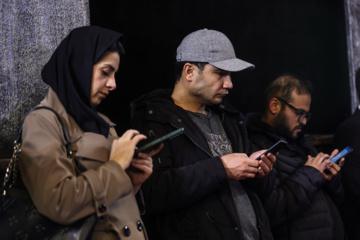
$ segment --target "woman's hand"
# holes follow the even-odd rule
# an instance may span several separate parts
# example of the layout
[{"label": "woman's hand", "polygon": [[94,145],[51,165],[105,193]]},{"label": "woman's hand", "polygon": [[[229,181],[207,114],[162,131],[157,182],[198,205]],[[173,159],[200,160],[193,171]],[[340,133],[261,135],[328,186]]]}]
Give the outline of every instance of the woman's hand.
[{"label": "woman's hand", "polygon": [[162,149],[163,145],[162,143],[160,146],[153,150],[148,153],[138,153],[133,159],[130,166],[127,170],[127,172],[131,179],[135,193],[137,192],[141,185],[151,174],[153,170],[153,165],[151,156],[155,155],[156,154]]},{"label": "woman's hand", "polygon": [[125,170],[128,168],[133,158],[136,147],[136,146],[140,140],[146,139],[146,136],[142,134],[135,130],[127,130],[121,137],[113,141],[110,154],[110,161],[114,161],[116,162]]}]

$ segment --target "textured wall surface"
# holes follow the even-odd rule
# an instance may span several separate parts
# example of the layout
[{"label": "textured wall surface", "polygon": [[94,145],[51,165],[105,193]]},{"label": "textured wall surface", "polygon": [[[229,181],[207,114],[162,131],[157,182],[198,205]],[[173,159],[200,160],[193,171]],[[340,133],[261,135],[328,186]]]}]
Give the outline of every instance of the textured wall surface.
[{"label": "textured wall surface", "polygon": [[0,112],[0,158],[11,156],[13,140],[16,138],[17,132],[27,111],[39,103],[47,92],[47,86],[42,82],[40,74],[42,67],[49,59],[53,51],[60,42],[69,32],[73,28],[90,24],[90,17],[88,0],[52,0],[48,1],[38,0],[0,0],[0,7]]},{"label": "textured wall surface", "polygon": [[354,111],[357,105],[358,105],[358,101],[357,96],[355,85],[355,75],[356,71],[360,66],[360,0],[345,0],[345,7],[347,22],[348,55],[349,65],[350,86],[351,90],[351,102],[352,108]]}]

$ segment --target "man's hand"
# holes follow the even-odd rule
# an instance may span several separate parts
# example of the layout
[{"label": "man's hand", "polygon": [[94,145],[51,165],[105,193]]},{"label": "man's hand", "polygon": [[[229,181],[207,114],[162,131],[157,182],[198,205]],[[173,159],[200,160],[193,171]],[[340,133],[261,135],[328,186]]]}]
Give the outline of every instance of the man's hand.
[{"label": "man's hand", "polygon": [[320,153],[315,157],[309,156],[308,155],[308,159],[306,163],[305,162],[305,166],[310,166],[315,168],[321,172],[324,176],[324,169],[327,164],[331,163],[329,160],[329,156],[328,154]]},{"label": "man's hand", "polygon": [[221,158],[229,179],[238,180],[243,180],[249,178],[254,178],[255,176],[258,172],[259,165],[259,161],[257,160],[250,159],[246,154],[242,153],[233,153],[231,154],[225,155],[221,157]]},{"label": "man's hand", "polygon": [[[341,159],[339,162],[339,164],[334,163],[330,161],[328,162],[330,163],[326,164],[326,168],[328,171],[322,173],[323,177],[328,181],[329,181],[340,172],[341,168],[344,164],[345,160],[345,158],[341,158]],[[338,152],[338,149],[335,149],[330,156],[329,159],[333,158]]]},{"label": "man's hand", "polygon": [[[255,176],[260,178],[265,176],[271,171],[274,164],[276,160],[276,156],[274,154],[270,153],[266,154],[268,155],[262,155],[260,160],[257,161],[259,161],[258,174]],[[251,159],[255,159],[260,155],[266,151],[267,150],[261,150],[251,154],[250,157]]]}]

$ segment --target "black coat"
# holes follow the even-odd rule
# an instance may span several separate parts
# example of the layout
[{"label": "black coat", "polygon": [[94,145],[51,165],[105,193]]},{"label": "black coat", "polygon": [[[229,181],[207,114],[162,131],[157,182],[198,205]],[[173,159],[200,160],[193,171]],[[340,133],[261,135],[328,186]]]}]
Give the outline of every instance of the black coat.
[{"label": "black coat", "polygon": [[[273,233],[274,239],[309,240],[333,240],[344,239],[344,233],[342,221],[336,205],[343,200],[343,191],[340,175],[336,176],[328,183],[317,169],[304,165],[307,160],[307,155],[316,156],[317,152],[313,145],[308,141],[301,137],[297,141],[293,141],[279,151],[276,162],[270,175],[276,177],[276,183],[271,193],[263,199],[264,203],[264,207],[269,217]],[[247,117],[247,124],[250,141],[253,145],[254,149],[261,149],[269,147],[281,139],[286,140],[276,134],[273,128],[269,125],[261,121],[261,114],[249,114]]]},{"label": "black coat", "polygon": [[[159,154],[153,157],[154,165],[154,172],[142,187],[145,202],[146,212],[144,220],[150,239],[159,240],[202,239],[210,240],[221,239],[228,240],[243,239],[240,224],[237,215],[235,205],[230,190],[228,178],[220,157],[213,157],[209,147],[202,133],[184,110],[174,104],[170,96],[172,92],[155,92],[142,98],[132,105],[132,110],[136,105],[136,113],[132,121],[132,127],[149,136],[149,140],[163,135],[181,127],[185,128],[184,134],[167,142]],[[249,148],[244,119],[239,112],[227,105],[215,106],[212,110],[219,115],[234,152],[247,152]],[[270,228],[267,218],[260,201],[255,193],[247,189],[248,195],[251,201],[257,217],[257,224],[262,239],[272,239]],[[263,180],[253,181],[251,186],[263,193],[266,185],[262,185]]]},{"label": "black coat", "polygon": [[354,240],[360,239],[360,179],[359,175],[360,171],[360,110],[357,108],[354,114],[338,127],[335,133],[334,140],[334,147],[340,150],[350,145],[354,150],[350,155],[346,156],[345,163],[341,170],[343,184],[345,195],[345,200],[342,209],[343,216],[345,225],[349,239]]}]

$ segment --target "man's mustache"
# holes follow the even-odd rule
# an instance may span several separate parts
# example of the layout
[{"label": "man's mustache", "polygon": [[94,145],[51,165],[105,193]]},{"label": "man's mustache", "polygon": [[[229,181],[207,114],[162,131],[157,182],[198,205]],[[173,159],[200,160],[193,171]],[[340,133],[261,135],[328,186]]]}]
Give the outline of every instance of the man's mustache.
[{"label": "man's mustache", "polygon": [[305,125],[301,123],[296,127],[294,128],[297,129],[301,129],[302,130],[303,129]]}]

